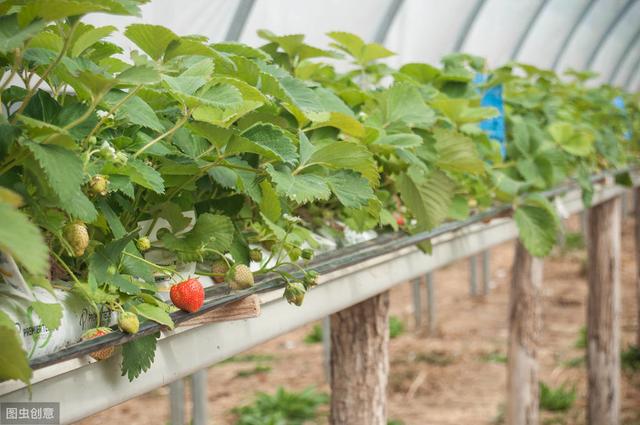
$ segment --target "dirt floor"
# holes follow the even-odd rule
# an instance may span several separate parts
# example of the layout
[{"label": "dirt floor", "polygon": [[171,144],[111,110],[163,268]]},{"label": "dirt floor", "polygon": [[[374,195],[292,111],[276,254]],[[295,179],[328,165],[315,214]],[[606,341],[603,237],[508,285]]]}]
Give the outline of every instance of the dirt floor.
[{"label": "dirt floor", "polygon": [[[434,273],[437,307],[437,333],[430,336],[415,329],[410,285],[401,285],[391,290],[391,313],[404,321],[406,331],[390,341],[389,418],[407,425],[480,425],[500,423],[505,398],[507,319],[508,290],[514,246],[508,243],[491,250],[491,294],[472,298],[469,294],[469,261],[459,262]],[[585,381],[584,350],[575,346],[585,322],[587,287],[585,279],[585,250],[575,250],[553,255],[545,263],[543,320],[544,328],[539,353],[541,380],[554,387],[564,384],[577,389],[577,400],[569,411],[564,413],[543,412],[544,424],[585,424]],[[208,372],[211,424],[234,424],[231,408],[252,402],[256,391],[272,393],[281,386],[289,390],[300,390],[312,386],[323,392],[330,391],[324,380],[322,344],[306,344],[304,340],[313,328],[311,324],[243,353],[253,355],[253,361],[243,361],[242,357],[211,367]],[[118,423],[130,425],[147,424],[166,424],[169,420],[168,388],[164,387],[78,422],[83,425]],[[622,334],[623,348],[632,342],[636,324],[635,268],[632,219],[624,222],[622,246]],[[640,372],[624,372],[622,380],[622,425],[640,425]],[[258,365],[270,367],[269,371],[251,374]],[[577,222],[575,218],[569,225],[575,228]],[[325,416],[317,422],[327,423]]]}]

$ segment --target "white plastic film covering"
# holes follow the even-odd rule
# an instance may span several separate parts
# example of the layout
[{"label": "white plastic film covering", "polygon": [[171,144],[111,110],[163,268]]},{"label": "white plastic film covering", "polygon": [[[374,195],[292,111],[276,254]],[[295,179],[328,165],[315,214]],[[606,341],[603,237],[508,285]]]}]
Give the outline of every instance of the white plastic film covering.
[{"label": "white plastic film covering", "polygon": [[324,48],[328,47],[330,40],[325,34],[332,31],[347,31],[358,35],[368,41],[372,40],[380,22],[391,4],[391,0],[256,0],[240,40],[251,45],[257,46],[267,43],[256,35],[258,29],[267,29],[279,35],[290,34],[305,34],[307,43]]},{"label": "white plastic film covering", "polygon": [[[525,33],[517,60],[545,68],[550,68],[571,30],[591,0],[548,0],[540,10],[544,0],[404,0],[388,30],[385,45],[398,55],[388,60],[393,65],[418,61],[438,64],[442,56],[454,51],[458,41],[464,39],[461,51],[487,57],[490,66],[498,66],[512,59],[511,55]],[[268,29],[277,34],[305,33],[310,44],[326,48],[330,40],[325,34],[330,31],[346,31],[356,33],[367,41],[372,42],[393,0],[255,0],[239,40],[255,46],[265,43],[255,34],[258,29]],[[628,0],[596,0],[570,39],[558,63],[558,71],[570,68],[584,69],[604,34],[611,29],[594,59],[592,69],[602,74],[600,81],[607,81],[614,76],[613,84],[635,87],[639,85],[640,41],[632,43],[640,27],[640,0],[632,5],[615,26],[610,27]],[[89,22],[99,25],[114,25],[121,29],[133,22],[164,25],[180,35],[195,34],[205,35],[213,42],[224,40],[241,0],[153,0],[144,6],[142,16],[137,18],[116,17],[97,14],[88,16]],[[113,39],[129,49],[135,47],[121,34],[116,34]]]},{"label": "white plastic film covering", "polygon": [[555,57],[562,47],[563,42],[569,34],[573,25],[580,16],[583,9],[589,0],[550,0],[541,13],[536,23],[532,27],[523,45],[521,52],[517,59],[521,61],[529,63],[542,68],[551,68]]}]

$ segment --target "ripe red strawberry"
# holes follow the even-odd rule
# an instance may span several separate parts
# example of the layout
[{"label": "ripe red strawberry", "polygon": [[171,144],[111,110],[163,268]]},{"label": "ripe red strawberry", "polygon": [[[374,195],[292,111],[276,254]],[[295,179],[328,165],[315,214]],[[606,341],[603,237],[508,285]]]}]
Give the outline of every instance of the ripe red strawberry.
[{"label": "ripe red strawberry", "polygon": [[77,221],[69,224],[64,227],[63,232],[64,237],[67,241],[73,250],[74,256],[79,257],[83,255],[89,243],[89,236],[87,226],[82,222]]},{"label": "ripe red strawberry", "polygon": [[405,224],[405,220],[403,216],[399,213],[395,212],[394,214],[393,212],[393,217],[394,217],[398,226],[404,226]]},{"label": "ripe red strawberry", "polygon": [[[83,341],[90,340],[110,333],[113,331],[107,327],[97,327],[99,328],[94,328],[87,331],[83,334],[82,339]],[[96,360],[104,360],[110,357],[114,354],[115,348],[114,346],[103,348],[97,351],[90,353],[90,356]]]},{"label": "ripe red strawberry", "polygon": [[204,288],[198,279],[191,278],[170,287],[170,296],[171,300],[175,306],[185,311],[192,313],[198,311],[204,303]]}]

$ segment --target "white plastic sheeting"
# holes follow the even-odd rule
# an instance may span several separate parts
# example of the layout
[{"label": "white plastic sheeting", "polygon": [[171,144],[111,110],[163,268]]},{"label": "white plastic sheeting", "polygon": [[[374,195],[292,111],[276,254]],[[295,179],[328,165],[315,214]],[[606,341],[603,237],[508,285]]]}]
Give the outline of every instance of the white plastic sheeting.
[{"label": "white plastic sheeting", "polygon": [[[453,51],[461,44],[460,50],[488,58],[489,66],[497,66],[514,59],[546,68],[552,67],[558,54],[557,70],[589,68],[601,74],[599,80],[637,90],[640,83],[640,0],[404,0],[388,28],[385,44],[399,55],[389,60],[393,64],[421,61],[437,64],[442,56]],[[143,7],[143,15],[139,18],[124,18],[96,15],[88,18],[93,24],[111,24],[123,27],[132,22],[143,22],[167,26],[180,35],[201,34],[210,38],[212,42],[224,40],[234,19],[243,16],[236,13],[239,5],[252,6],[241,25],[240,41],[259,46],[265,42],[255,34],[258,29],[268,29],[277,34],[304,33],[311,44],[326,48],[330,40],[325,34],[330,31],[348,31],[372,42],[377,34],[384,33],[385,16],[394,0],[153,0]],[[119,34],[118,42],[126,42]]]}]

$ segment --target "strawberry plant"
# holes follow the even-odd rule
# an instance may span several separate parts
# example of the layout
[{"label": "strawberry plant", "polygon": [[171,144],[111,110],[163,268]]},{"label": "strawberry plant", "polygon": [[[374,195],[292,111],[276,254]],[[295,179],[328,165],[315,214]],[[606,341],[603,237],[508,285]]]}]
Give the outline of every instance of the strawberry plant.
[{"label": "strawberry plant", "polygon": [[[299,306],[319,276],[306,266],[320,247],[319,234],[343,243],[347,232],[404,230],[415,234],[503,202],[512,205],[523,243],[537,257],[549,254],[559,230],[557,212],[543,192],[570,179],[578,180],[588,206],[593,190],[590,175],[599,171],[624,167],[637,161],[640,126],[638,98],[609,86],[595,87],[587,83],[589,75],[573,72],[565,80],[551,72],[515,63],[490,71],[481,58],[460,53],[444,57],[441,68],[417,62],[394,69],[380,61],[394,54],[382,46],[341,31],[328,34],[333,43],[326,49],[305,44],[304,35],[281,35],[260,31],[267,43],[259,49],[237,43],[213,43],[200,36],[180,36],[161,26],[132,23],[123,34],[138,47],[126,57],[122,48],[107,38],[117,29],[84,24],[81,16],[94,12],[135,16],[144,0],[51,0],[28,3],[10,0],[2,3],[0,22],[0,248],[3,264],[20,267],[20,278],[6,274],[0,289],[0,334],[2,338],[0,379],[30,380],[29,357],[15,328],[16,317],[29,317],[49,333],[61,326],[65,297],[77,297],[92,309],[89,335],[99,338],[105,326],[118,324],[123,332],[134,333],[149,320],[172,329],[174,307],[196,312],[204,302],[203,288],[193,283],[199,278],[227,284],[230,290],[247,290],[263,275],[274,272],[282,278],[287,301]],[[495,108],[481,106],[482,91],[498,85],[503,87],[508,138],[504,151],[478,124],[499,114]],[[132,380],[151,365],[158,335],[147,335],[124,344],[122,372]],[[170,291],[174,306],[165,302],[162,283],[177,283]],[[617,182],[629,184],[629,174],[621,173]],[[622,95],[624,110],[613,103]],[[478,72],[487,77],[477,83]]]}]

